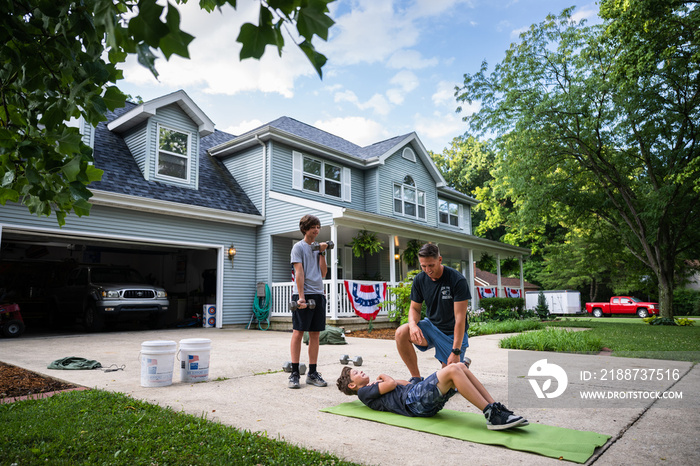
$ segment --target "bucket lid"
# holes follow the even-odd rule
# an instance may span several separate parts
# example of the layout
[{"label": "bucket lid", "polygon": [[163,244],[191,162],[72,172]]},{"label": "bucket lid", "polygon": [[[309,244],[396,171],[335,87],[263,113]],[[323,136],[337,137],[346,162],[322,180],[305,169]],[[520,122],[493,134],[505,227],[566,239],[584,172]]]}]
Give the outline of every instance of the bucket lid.
[{"label": "bucket lid", "polygon": [[175,341],[165,340],[153,340],[151,341],[146,341],[142,342],[142,347],[159,348],[164,348],[177,346]]},{"label": "bucket lid", "polygon": [[203,338],[192,338],[188,339],[184,339],[180,340],[180,345],[184,344],[187,345],[210,345],[211,343],[211,339]]}]

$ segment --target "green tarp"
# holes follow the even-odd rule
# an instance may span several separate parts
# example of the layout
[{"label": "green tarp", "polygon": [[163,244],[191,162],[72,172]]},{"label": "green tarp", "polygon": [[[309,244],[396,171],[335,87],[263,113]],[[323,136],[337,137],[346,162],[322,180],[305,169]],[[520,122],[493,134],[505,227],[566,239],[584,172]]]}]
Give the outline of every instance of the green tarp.
[{"label": "green tarp", "polygon": [[88,370],[100,368],[103,366],[97,360],[90,360],[80,357],[64,357],[66,358],[59,359],[52,362],[47,366],[48,369],[67,370]]}]

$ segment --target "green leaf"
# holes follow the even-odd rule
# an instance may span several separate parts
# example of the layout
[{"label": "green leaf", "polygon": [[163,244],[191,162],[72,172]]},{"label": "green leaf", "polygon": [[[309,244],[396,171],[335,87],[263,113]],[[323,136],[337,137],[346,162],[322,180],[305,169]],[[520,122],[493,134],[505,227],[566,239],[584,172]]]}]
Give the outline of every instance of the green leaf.
[{"label": "green leaf", "polygon": [[5,205],[7,201],[14,202],[19,202],[19,193],[12,189],[4,187],[0,187],[0,204]]},{"label": "green leaf", "polygon": [[92,165],[88,165],[86,169],[86,173],[88,181],[91,183],[96,181],[100,181],[102,178],[104,171],[95,167]]},{"label": "green leaf", "polygon": [[189,58],[188,46],[194,37],[187,33],[180,30],[180,14],[176,8],[169,4],[166,19],[167,24],[171,32],[160,40],[160,48],[167,60],[172,54],[176,54],[185,58]]},{"label": "green leaf", "polygon": [[240,55],[241,60],[248,58],[260,59],[264,53],[266,45],[276,45],[276,39],[272,26],[259,27],[249,23],[244,23],[236,41],[242,44]]},{"label": "green leaf", "polygon": [[308,7],[299,10],[297,20],[297,29],[302,36],[310,42],[314,34],[327,41],[329,28],[336,23],[325,12],[327,9],[324,1],[320,0],[315,1],[310,1]]},{"label": "green leaf", "polygon": [[137,44],[137,58],[139,63],[143,66],[149,69],[155,78],[159,77],[155,67],[155,62],[156,56],[152,52],[148,44],[142,43]]},{"label": "green leaf", "polygon": [[307,57],[316,70],[319,76],[322,78],[322,68],[325,64],[327,60],[324,55],[316,51],[309,41],[305,41],[299,45],[300,49],[304,52]]},{"label": "green leaf", "polygon": [[102,98],[106,107],[110,110],[114,110],[118,108],[122,108],[125,104],[126,99],[126,95],[119,90],[116,86],[108,86]]},{"label": "green leaf", "polygon": [[72,182],[76,180],[81,170],[80,165],[81,167],[81,161],[80,157],[75,157],[67,163],[62,167],[62,171],[65,175],[68,182]]}]

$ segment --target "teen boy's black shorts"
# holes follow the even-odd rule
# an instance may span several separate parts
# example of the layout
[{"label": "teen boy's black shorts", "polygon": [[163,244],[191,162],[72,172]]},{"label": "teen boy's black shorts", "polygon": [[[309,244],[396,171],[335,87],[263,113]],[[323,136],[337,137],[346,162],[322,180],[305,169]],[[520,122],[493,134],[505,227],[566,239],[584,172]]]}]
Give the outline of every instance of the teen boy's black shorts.
[{"label": "teen boy's black shorts", "polygon": [[[325,330],[326,314],[326,297],[322,294],[306,294],[305,297],[307,304],[311,299],[315,300],[316,305],[314,309],[307,308],[299,309],[292,311],[292,321],[294,330],[303,331],[319,332]],[[295,293],[292,297],[292,301],[297,301],[300,297]]]}]

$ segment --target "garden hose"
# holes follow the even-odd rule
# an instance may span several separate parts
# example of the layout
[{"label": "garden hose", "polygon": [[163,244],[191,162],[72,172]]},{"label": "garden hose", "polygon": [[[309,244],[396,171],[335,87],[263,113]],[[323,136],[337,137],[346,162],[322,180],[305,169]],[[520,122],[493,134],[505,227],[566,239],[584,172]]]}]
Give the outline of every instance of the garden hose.
[{"label": "garden hose", "polygon": [[[254,299],[254,313],[255,317],[258,322],[258,326],[260,330],[266,330],[270,327],[269,314],[271,302],[271,291],[268,285],[265,283],[265,296],[264,303],[261,308],[259,304],[259,298],[257,294],[257,287],[256,290],[256,295]],[[267,327],[263,328],[261,324],[263,321],[267,321]]]}]

